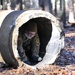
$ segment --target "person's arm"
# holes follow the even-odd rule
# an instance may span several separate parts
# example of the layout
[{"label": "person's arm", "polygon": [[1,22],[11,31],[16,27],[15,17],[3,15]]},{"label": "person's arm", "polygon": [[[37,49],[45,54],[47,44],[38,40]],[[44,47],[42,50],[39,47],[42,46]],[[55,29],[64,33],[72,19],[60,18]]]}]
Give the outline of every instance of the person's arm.
[{"label": "person's arm", "polygon": [[22,46],[23,42],[23,40],[21,34],[19,34],[17,44],[17,48],[20,55],[21,57],[23,52],[24,51]]},{"label": "person's arm", "polygon": [[42,60],[42,59],[39,55],[40,44],[40,40],[38,34],[36,34],[36,35],[32,40],[32,56],[33,60],[37,62]]},{"label": "person's arm", "polygon": [[36,34],[36,35],[32,40],[32,52],[35,56],[36,54],[39,55],[40,42],[38,34]]}]

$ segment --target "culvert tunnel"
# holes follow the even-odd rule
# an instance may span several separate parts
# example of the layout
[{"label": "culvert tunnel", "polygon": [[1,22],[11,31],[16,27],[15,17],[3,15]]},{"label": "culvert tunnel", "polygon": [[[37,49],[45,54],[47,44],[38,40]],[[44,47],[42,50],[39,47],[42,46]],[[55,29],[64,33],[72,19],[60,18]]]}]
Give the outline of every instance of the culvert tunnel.
[{"label": "culvert tunnel", "polygon": [[[36,23],[37,25],[38,31],[37,31],[39,36],[40,42],[39,56],[43,58],[43,60],[39,62],[34,63],[32,59],[31,60],[31,56],[32,52],[31,51],[27,52],[26,53],[27,56],[33,65],[32,66],[38,67],[43,66],[45,65],[54,63],[54,62],[58,56],[58,55],[63,47],[64,47],[64,36],[65,35],[61,34],[63,30],[62,29],[59,24],[59,23],[55,17],[49,13],[45,11],[39,10],[30,10],[26,11],[1,11],[0,13],[2,20],[1,18],[0,25],[0,42],[1,40],[0,45],[0,62],[6,63],[12,66],[18,67],[20,65],[18,60],[22,60],[20,59],[18,59],[18,58],[20,54],[18,52],[17,47],[17,43],[19,32],[20,27],[22,31],[23,29],[24,31],[24,27],[26,27],[27,23],[29,23],[31,21]],[[29,66],[31,66],[30,64]],[[4,14],[5,13],[7,14]]]}]

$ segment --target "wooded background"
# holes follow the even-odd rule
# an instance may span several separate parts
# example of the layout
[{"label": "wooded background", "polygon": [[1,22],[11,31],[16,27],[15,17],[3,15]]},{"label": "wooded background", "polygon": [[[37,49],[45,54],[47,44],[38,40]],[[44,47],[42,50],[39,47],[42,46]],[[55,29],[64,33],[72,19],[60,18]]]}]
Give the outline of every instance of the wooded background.
[{"label": "wooded background", "polygon": [[36,9],[34,10],[38,9],[39,11],[39,9],[47,11],[51,13],[55,16],[58,17],[56,18],[63,22],[64,27],[65,26],[67,21],[69,21],[70,12],[72,12],[73,18],[75,17],[74,14],[75,4],[75,0],[0,0],[0,10],[27,10]]}]

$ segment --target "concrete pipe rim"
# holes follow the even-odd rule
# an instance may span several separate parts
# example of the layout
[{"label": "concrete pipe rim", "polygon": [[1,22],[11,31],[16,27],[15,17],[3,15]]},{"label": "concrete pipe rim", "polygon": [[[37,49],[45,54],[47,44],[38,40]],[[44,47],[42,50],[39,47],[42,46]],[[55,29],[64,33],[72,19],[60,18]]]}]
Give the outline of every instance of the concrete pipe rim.
[{"label": "concrete pipe rim", "polygon": [[[44,56],[42,61],[37,64],[33,66],[30,67],[39,67],[54,63],[54,62],[56,59],[61,50],[64,46],[64,38],[63,36],[60,40],[60,34],[62,31],[57,20],[54,16],[49,13],[45,11],[39,10],[30,10],[23,12],[17,19],[15,22],[15,27],[12,34],[12,44],[13,46],[12,47],[13,53],[15,57],[16,61],[19,55],[17,49],[17,45],[18,31],[19,27],[20,27],[25,23],[32,19],[39,18],[39,17],[43,18],[47,18],[47,19],[51,20],[52,26],[53,30],[52,28],[52,36],[46,47],[46,51],[45,56]],[[52,46],[56,47],[56,48],[53,53],[51,51],[50,53],[50,48],[53,48],[52,51],[54,48]],[[49,57],[51,58],[46,58]],[[30,66],[29,64],[28,66]],[[56,43],[56,46],[55,45]]]}]

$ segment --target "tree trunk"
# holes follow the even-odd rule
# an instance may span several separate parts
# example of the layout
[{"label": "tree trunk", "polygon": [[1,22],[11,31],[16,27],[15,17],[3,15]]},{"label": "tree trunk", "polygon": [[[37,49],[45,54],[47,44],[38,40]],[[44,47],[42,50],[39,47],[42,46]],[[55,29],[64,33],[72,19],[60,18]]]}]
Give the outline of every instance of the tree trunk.
[{"label": "tree trunk", "polygon": [[2,0],[1,4],[2,2],[2,9],[5,10],[7,9],[7,0]]},{"label": "tree trunk", "polygon": [[15,0],[11,0],[11,9],[14,10],[15,10],[16,6],[16,1]]},{"label": "tree trunk", "polygon": [[55,0],[55,16],[57,16],[57,1],[59,0]]},{"label": "tree trunk", "polygon": [[39,6],[40,6],[43,11],[44,9],[44,0],[39,0]]},{"label": "tree trunk", "polygon": [[66,11],[65,6],[65,0],[63,0],[63,24],[66,25],[66,12],[65,9]]},{"label": "tree trunk", "polygon": [[49,0],[45,0],[47,1],[44,0],[44,6],[44,10],[49,12]]},{"label": "tree trunk", "polygon": [[68,1],[69,9],[70,9],[69,12],[69,23],[73,24],[74,22],[75,24],[74,17],[74,0],[70,0]]},{"label": "tree trunk", "polygon": [[52,13],[53,13],[52,8],[52,4],[51,0],[49,0],[49,12]]},{"label": "tree trunk", "polygon": [[63,6],[63,10],[62,8],[63,12],[61,17],[61,21],[63,21],[64,28],[66,25],[66,14],[65,9],[66,11],[65,6],[65,0],[63,0],[62,2]]},{"label": "tree trunk", "polygon": [[62,5],[62,0],[60,0],[60,10],[61,12],[63,8]]},{"label": "tree trunk", "polygon": [[20,0],[16,0],[16,8],[14,9],[19,10],[23,10],[22,3],[24,1]]}]

